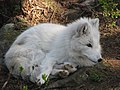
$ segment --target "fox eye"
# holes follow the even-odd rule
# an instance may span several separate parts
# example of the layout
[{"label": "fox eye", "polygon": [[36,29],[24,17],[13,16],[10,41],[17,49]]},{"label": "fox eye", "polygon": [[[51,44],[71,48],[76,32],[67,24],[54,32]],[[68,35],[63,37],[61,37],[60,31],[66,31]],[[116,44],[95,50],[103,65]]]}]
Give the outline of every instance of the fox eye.
[{"label": "fox eye", "polygon": [[92,46],[89,42],[89,44],[87,44],[87,46],[92,48]]}]

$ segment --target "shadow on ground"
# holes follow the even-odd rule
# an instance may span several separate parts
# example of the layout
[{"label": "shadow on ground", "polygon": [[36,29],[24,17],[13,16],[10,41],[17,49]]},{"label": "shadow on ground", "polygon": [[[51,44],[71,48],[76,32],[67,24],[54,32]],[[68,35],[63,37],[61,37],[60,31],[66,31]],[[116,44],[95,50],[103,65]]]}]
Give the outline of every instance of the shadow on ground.
[{"label": "shadow on ground", "polygon": [[120,60],[120,29],[118,29],[116,33],[116,30],[115,33],[114,31],[112,35],[104,36],[102,36],[101,42],[103,50],[102,49],[103,53],[103,57],[108,60],[110,59],[115,60]]}]

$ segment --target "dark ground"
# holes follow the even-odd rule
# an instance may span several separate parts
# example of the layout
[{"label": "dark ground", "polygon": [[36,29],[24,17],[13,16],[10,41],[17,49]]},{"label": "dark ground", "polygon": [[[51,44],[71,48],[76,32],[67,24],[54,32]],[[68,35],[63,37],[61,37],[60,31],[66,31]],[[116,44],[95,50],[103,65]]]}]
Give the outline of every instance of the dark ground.
[{"label": "dark ground", "polygon": [[[15,23],[17,32],[18,31],[19,33],[22,27],[22,30],[26,28],[25,26],[31,26],[36,24],[40,22],[51,22],[65,24],[69,22],[71,22],[82,16],[95,17],[97,16],[94,14],[98,14],[98,15],[100,19],[101,42],[102,48],[103,48],[102,52],[104,60],[100,65],[96,65],[95,67],[91,67],[86,69],[83,72],[87,74],[88,78],[82,81],[82,82],[72,86],[73,87],[57,87],[49,90],[55,90],[120,90],[120,26],[111,27],[107,27],[108,23],[104,17],[99,14],[99,12],[93,8],[87,6],[81,5],[80,4],[80,3],[85,0],[59,0],[55,0],[59,3],[53,2],[52,1],[54,0],[48,0],[47,3],[43,0],[38,1],[36,0],[31,0],[31,2],[28,1],[30,0],[25,0],[22,5],[23,5],[22,10],[21,7],[21,3],[16,1],[17,0],[1,0],[0,3],[1,10],[0,11],[0,27],[6,24],[7,23],[11,22]],[[28,90],[42,90],[39,87],[34,84],[12,77],[6,69],[2,66],[0,66],[0,89],[5,88],[2,90],[27,90],[22,88],[26,86],[27,84]],[[7,49],[5,49],[0,51],[4,52],[0,54],[0,57],[4,55]],[[12,41],[6,48],[9,48],[10,44],[14,41]],[[72,75],[68,78],[68,79],[72,78]],[[59,80],[60,84],[63,80]],[[118,19],[117,18],[117,22],[120,22]],[[8,82],[5,86],[6,81],[8,81]],[[53,83],[50,84],[56,84],[57,82]],[[96,8],[100,8],[99,6]],[[33,7],[35,8],[33,11]],[[69,85],[69,83],[67,84],[65,85]],[[79,70],[78,72],[75,73],[79,73]]]}]

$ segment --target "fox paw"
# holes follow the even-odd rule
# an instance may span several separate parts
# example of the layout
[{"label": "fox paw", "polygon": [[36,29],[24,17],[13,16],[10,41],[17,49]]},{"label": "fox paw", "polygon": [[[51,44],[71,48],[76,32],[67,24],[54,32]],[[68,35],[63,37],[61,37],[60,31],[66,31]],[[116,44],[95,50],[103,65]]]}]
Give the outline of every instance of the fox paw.
[{"label": "fox paw", "polygon": [[63,71],[58,72],[58,75],[62,78],[64,78],[68,76],[69,74],[70,73],[66,70],[61,70]]},{"label": "fox paw", "polygon": [[76,71],[77,69],[77,68],[70,64],[66,64],[62,67],[70,73],[72,73]]},{"label": "fox paw", "polygon": [[36,84],[40,86],[45,83],[45,81],[41,79],[36,79]]},{"label": "fox paw", "polygon": [[42,74],[36,78],[36,81],[37,85],[41,85],[45,83],[46,82],[48,77],[46,76],[44,75],[46,74]]}]

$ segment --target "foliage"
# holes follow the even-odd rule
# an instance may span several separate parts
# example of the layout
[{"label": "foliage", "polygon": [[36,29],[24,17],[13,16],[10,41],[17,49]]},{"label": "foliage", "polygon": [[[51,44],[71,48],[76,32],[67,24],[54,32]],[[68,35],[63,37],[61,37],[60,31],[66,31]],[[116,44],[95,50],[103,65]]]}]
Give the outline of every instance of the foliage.
[{"label": "foliage", "polygon": [[94,74],[90,76],[90,80],[97,82],[101,81],[101,76],[95,73],[96,74]]},{"label": "foliage", "polygon": [[[28,90],[28,85],[23,85],[23,86],[22,90]],[[24,69],[21,65],[19,68],[20,73],[22,73]]]},{"label": "foliage", "polygon": [[19,68],[20,72],[21,73],[22,73],[24,69],[21,65]]},{"label": "foliage", "polygon": [[105,79],[106,75],[105,77],[105,73],[104,75],[103,73],[96,70],[91,70],[93,71],[89,72],[89,78],[91,81],[98,82],[103,81],[101,80]]},{"label": "foliage", "polygon": [[118,10],[118,3],[115,2],[115,0],[99,0],[99,2],[102,6],[103,14],[105,17],[118,18],[120,15],[120,10]]},{"label": "foliage", "polygon": [[28,86],[26,85],[24,85],[23,88],[23,90],[28,90]]},{"label": "foliage", "polygon": [[45,82],[44,86],[45,85],[46,88],[48,86],[49,80],[48,78],[47,80],[47,75],[46,74],[42,74],[42,78]]},{"label": "foliage", "polygon": [[48,75],[44,74],[43,73],[42,78],[44,81],[47,81],[47,76]]},{"label": "foliage", "polygon": [[[102,14],[107,20],[110,24],[107,26],[112,27],[116,26],[116,21],[113,20],[116,19],[120,17],[120,10],[118,8],[119,6],[117,2],[115,1],[117,0],[99,0],[99,4],[101,5],[102,13]],[[110,19],[111,19],[111,20],[110,21]],[[112,21],[112,22],[111,23],[111,21]]]}]

